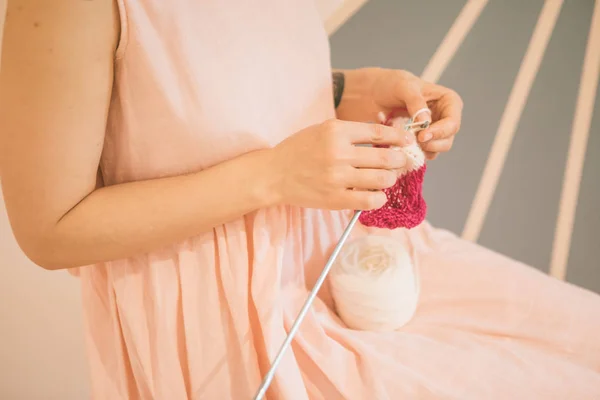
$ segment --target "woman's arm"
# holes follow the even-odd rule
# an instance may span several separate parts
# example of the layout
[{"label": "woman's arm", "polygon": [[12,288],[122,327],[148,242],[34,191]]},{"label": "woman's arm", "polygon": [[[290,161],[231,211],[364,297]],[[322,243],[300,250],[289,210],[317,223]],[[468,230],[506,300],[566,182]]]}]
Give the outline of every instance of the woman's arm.
[{"label": "woman's arm", "polygon": [[[47,269],[67,268],[126,257],[190,237],[259,208],[275,203],[272,176],[267,170],[269,151],[258,151],[194,174],[170,178],[130,183],[97,189],[97,172],[102,149],[113,76],[114,53],[119,34],[118,11],[111,1],[10,0],[6,22],[0,79],[0,169],[4,198],[14,233],[21,247],[31,260]],[[235,195],[229,187],[236,188]]]},{"label": "woman's arm", "polygon": [[369,102],[372,95],[372,88],[371,71],[380,70],[375,68],[359,68],[361,69],[348,70],[334,69],[332,72],[332,81],[334,102],[337,118],[344,120],[350,120],[366,122],[373,122],[377,120],[375,114],[368,103],[365,107],[365,101]]}]

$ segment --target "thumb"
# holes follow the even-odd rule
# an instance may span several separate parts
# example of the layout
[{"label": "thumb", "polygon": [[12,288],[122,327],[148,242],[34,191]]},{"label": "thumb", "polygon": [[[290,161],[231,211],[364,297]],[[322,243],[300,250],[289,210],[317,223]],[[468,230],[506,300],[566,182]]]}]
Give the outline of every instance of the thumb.
[{"label": "thumb", "polygon": [[[413,122],[422,122],[427,121],[432,122],[432,115],[430,109],[429,109],[421,90],[420,85],[414,83],[405,93],[405,102],[409,117],[413,119]],[[430,140],[432,136],[428,129],[426,129],[416,133],[419,142],[426,142]]]},{"label": "thumb", "polygon": [[422,122],[427,120],[431,122],[431,112],[428,107],[427,103],[424,98],[420,89],[419,85],[410,85],[408,89],[405,94],[405,102],[408,113],[410,118],[414,118],[414,122]]}]

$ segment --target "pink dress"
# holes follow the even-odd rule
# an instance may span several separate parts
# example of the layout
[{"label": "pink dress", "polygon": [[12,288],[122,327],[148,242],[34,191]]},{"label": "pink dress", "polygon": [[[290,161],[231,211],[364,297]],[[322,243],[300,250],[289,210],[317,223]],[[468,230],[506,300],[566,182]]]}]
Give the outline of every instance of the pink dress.
[{"label": "pink dress", "polygon": [[[389,399],[600,399],[600,296],[550,278],[533,269],[425,224],[412,230],[398,230],[387,233],[412,252],[422,280],[422,296],[415,318],[402,330],[385,334],[350,330],[332,313],[329,291],[325,287],[281,365],[268,399],[384,400]],[[145,254],[80,269],[94,399],[219,400],[252,398],[308,292],[351,215],[347,213],[282,206],[262,210],[215,228],[209,233]],[[122,36],[115,65],[115,84],[102,163],[105,182],[109,185],[200,170],[252,150],[273,146],[303,127],[334,117],[328,39],[315,5],[309,0],[264,0],[242,1],[212,0],[120,0]],[[365,234],[364,228],[357,228],[355,235]]]}]

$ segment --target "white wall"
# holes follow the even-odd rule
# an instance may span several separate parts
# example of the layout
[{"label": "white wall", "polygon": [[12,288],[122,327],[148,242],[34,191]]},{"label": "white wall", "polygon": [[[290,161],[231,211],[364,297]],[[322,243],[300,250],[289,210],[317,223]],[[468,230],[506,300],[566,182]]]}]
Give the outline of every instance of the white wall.
[{"label": "white wall", "polygon": [[[20,250],[11,232],[2,196],[0,191],[0,398],[10,400],[80,400],[88,398],[88,378],[82,331],[81,312],[77,279],[72,277],[66,272],[47,272],[29,262]],[[3,30],[6,0],[0,0],[0,44]]]},{"label": "white wall", "polygon": [[19,249],[10,230],[1,194],[0,195],[0,384],[0,398],[9,400],[55,400],[80,400],[88,398],[88,378],[82,329],[82,317],[77,279],[63,271],[55,272],[45,271],[29,262]]}]

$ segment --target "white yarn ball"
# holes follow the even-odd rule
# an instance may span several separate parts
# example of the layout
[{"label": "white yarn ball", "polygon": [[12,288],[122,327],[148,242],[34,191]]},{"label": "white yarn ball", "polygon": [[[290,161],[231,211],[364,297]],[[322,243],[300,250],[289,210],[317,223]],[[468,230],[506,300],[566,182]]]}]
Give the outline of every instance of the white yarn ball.
[{"label": "white yarn ball", "polygon": [[411,319],[416,310],[419,294],[419,281],[410,257],[398,241],[388,237],[372,235],[368,235],[346,243],[339,255],[330,274],[330,286],[338,315],[348,327],[352,329],[374,331],[391,331],[399,329]]}]

